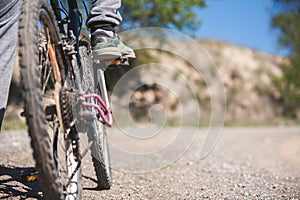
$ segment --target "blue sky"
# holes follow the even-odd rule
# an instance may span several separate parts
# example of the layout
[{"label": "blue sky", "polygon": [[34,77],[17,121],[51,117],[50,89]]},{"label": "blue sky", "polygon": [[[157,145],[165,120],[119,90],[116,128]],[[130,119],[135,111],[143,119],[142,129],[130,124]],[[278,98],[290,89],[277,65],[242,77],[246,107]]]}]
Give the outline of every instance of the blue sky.
[{"label": "blue sky", "polygon": [[278,46],[275,32],[270,25],[271,15],[272,17],[273,0],[207,0],[207,7],[198,12],[198,16],[202,19],[202,24],[196,34],[199,39],[217,39],[229,42],[238,45],[248,47],[267,53],[281,55],[285,55],[286,51],[283,50]]}]

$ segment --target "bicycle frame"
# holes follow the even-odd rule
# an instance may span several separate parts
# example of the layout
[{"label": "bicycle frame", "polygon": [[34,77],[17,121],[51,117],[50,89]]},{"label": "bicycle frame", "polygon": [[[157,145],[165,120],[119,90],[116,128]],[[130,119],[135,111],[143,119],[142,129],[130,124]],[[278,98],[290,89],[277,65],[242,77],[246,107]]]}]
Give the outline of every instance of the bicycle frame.
[{"label": "bicycle frame", "polygon": [[[56,19],[58,23],[59,30],[63,37],[65,37],[72,38],[75,42],[76,43],[71,45],[66,42],[62,44],[61,45],[61,52],[66,52],[66,48],[68,52],[67,55],[64,54],[66,53],[61,54],[67,57],[63,58],[58,58],[58,62],[62,64],[67,67],[67,69],[72,71],[71,75],[73,75],[72,79],[74,80],[76,86],[79,90],[81,93],[81,89],[80,78],[78,75],[79,74],[80,62],[80,57],[78,51],[79,46],[80,22],[80,13],[78,9],[78,5],[76,0],[68,0],[68,6],[69,10],[67,11],[68,13],[67,19],[63,19],[61,15],[61,13],[62,9],[60,8],[58,0],[50,0],[50,5],[52,6]],[[67,31],[66,33],[65,26],[66,24],[67,26]],[[68,59],[65,58],[69,57]]]},{"label": "bicycle frame", "polygon": [[[76,49],[77,51],[78,49],[78,44],[80,21],[80,14],[78,9],[78,5],[76,0],[68,0],[68,4],[69,10],[68,9],[69,16],[68,31],[68,35],[71,29],[76,39],[76,45],[75,43]],[[50,5],[51,3],[52,8],[54,8],[54,13],[56,17],[57,21],[61,22],[58,24],[60,29],[60,32],[66,34],[63,25],[67,22],[62,19],[61,14],[61,9],[60,9],[58,0],[50,0]]]},{"label": "bicycle frame", "polygon": [[[94,74],[94,84],[99,90],[102,96],[103,100],[96,94],[84,94],[81,87],[81,82],[79,74],[79,70],[81,65],[80,61],[80,57],[78,52],[79,48],[79,40],[81,27],[80,20],[80,13],[78,7],[77,0],[68,0],[68,17],[67,21],[62,18],[58,0],[50,0],[50,4],[54,9],[54,13],[56,17],[60,31],[64,35],[68,35],[69,38],[74,38],[75,42],[73,46],[75,51],[71,52],[71,63],[64,63],[68,68],[72,69],[73,73],[73,79],[77,88],[79,89],[80,94],[82,94],[80,98],[83,106],[95,108],[98,112],[103,120],[103,122],[109,126],[113,125],[112,124],[112,117],[111,112],[109,109],[109,102],[107,94],[106,84],[104,75],[104,71],[106,68],[104,63],[95,64],[95,67],[93,68]],[[94,98],[94,103],[90,103],[83,101],[87,98]],[[67,24],[68,33],[66,33],[64,25]],[[105,110],[105,114],[102,112],[101,106]],[[100,103],[101,107],[97,104],[96,102]],[[67,58],[62,60],[68,60]],[[72,48],[71,46],[67,48]]]}]

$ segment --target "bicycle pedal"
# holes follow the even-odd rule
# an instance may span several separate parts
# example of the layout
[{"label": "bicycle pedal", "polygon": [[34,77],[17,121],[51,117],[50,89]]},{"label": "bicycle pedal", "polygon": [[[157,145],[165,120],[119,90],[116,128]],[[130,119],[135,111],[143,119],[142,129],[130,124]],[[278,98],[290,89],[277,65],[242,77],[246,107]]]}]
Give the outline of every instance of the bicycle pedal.
[{"label": "bicycle pedal", "polygon": [[39,176],[38,171],[34,170],[35,171],[25,171],[21,172],[21,176],[23,180],[28,181],[30,182],[35,181],[37,180]]},{"label": "bicycle pedal", "polygon": [[129,59],[125,57],[121,57],[117,59],[112,61],[106,61],[105,63],[108,67],[109,68],[111,69],[118,68],[126,66],[129,66]]},{"label": "bicycle pedal", "polygon": [[127,57],[121,57],[117,58],[113,58],[98,60],[94,60],[94,67],[98,69],[101,69],[105,71],[107,69],[117,69],[123,67],[129,66],[129,58]]}]

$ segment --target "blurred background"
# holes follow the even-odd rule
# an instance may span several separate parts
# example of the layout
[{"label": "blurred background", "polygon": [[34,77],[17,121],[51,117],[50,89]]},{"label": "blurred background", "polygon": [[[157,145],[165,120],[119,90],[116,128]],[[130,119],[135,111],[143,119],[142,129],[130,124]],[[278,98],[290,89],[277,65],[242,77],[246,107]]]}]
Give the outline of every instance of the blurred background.
[{"label": "blurred background", "polygon": [[[121,32],[140,27],[156,27],[167,28],[182,32],[197,41],[209,54],[217,66],[226,91],[226,114],[225,125],[275,125],[298,124],[300,115],[300,4],[298,0],[202,0],[141,0],[137,1],[129,0],[122,0],[122,7],[120,11],[123,17],[123,21],[117,31]],[[136,60],[127,68],[117,70],[107,71],[108,88],[112,91],[115,85],[122,75],[131,69],[142,64],[153,62],[158,63],[163,60],[172,60],[171,65],[185,76],[193,87],[197,88],[196,95],[201,109],[202,117],[198,126],[204,126],[209,123],[211,98],[206,92],[207,88],[205,81],[199,76],[191,76],[194,72],[189,63],[183,61],[179,58],[168,53],[145,50],[138,50]],[[138,88],[132,95],[129,107],[133,118],[138,122],[148,121],[147,113],[153,104],[162,104],[169,114],[168,125],[177,125],[175,120],[178,113],[178,103],[173,95],[169,95],[166,90],[155,83]],[[18,63],[16,61],[7,111],[3,125],[3,130],[25,128],[24,120],[19,116],[22,109],[21,97],[18,83],[19,79]],[[172,82],[176,83],[172,77],[162,77]],[[86,16],[83,4],[81,4],[81,12]],[[190,50],[190,54],[197,56],[197,52]],[[143,75],[139,73],[139,78],[142,83]],[[90,2],[85,0],[86,5],[90,8]],[[153,76],[158,73],[153,69]]]}]

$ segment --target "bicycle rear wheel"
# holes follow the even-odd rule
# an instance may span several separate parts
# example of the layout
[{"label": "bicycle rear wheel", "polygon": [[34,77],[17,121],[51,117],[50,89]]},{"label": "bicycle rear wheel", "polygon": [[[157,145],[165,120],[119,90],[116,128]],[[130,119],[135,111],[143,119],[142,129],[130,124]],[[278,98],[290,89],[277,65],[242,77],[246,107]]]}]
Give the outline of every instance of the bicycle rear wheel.
[{"label": "bicycle rear wheel", "polygon": [[19,31],[19,52],[21,71],[21,84],[23,91],[23,96],[25,103],[25,115],[31,139],[31,144],[36,162],[36,166],[39,172],[39,182],[45,199],[80,199],[81,193],[81,175],[79,147],[77,134],[74,127],[69,127],[68,133],[61,125],[62,118],[61,115],[70,115],[72,103],[68,94],[67,89],[62,89],[63,82],[66,82],[65,77],[66,70],[60,58],[63,58],[62,49],[59,44],[60,38],[55,18],[52,9],[46,0],[24,0],[20,16]]}]

